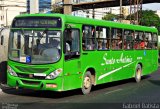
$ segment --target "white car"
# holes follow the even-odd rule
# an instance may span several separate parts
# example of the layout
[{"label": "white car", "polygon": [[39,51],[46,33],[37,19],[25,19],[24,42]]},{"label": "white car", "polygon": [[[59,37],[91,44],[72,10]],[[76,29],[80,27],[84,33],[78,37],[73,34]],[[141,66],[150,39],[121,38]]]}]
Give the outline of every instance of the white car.
[{"label": "white car", "polygon": [[8,28],[3,28],[1,29],[0,30],[0,83],[6,83],[7,76],[6,78],[7,75],[6,73],[7,67],[7,63],[8,49],[8,44],[10,29]]}]

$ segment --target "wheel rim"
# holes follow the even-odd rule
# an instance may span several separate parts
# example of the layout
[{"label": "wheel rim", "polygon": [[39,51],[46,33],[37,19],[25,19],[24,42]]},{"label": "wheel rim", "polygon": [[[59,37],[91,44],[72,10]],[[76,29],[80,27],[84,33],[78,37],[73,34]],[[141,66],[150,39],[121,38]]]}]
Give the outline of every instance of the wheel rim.
[{"label": "wheel rim", "polygon": [[84,80],[84,86],[87,90],[91,85],[91,79],[89,77],[85,77]]},{"label": "wheel rim", "polygon": [[137,79],[140,80],[141,76],[141,70],[139,69],[137,69]]}]

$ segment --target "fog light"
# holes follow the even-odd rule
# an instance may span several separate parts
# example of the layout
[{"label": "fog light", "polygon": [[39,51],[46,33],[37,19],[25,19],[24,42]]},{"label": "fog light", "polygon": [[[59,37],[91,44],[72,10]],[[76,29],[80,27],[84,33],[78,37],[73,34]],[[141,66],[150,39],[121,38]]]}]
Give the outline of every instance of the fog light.
[{"label": "fog light", "polygon": [[55,84],[46,84],[46,88],[56,88],[58,86]]}]

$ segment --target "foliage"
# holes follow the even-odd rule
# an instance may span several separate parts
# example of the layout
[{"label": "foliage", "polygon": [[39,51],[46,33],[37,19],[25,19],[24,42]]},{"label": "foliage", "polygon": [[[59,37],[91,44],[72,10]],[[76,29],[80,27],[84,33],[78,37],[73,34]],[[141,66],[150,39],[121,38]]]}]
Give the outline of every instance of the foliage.
[{"label": "foliage", "polygon": [[[159,16],[154,12],[156,11],[148,10],[142,10],[142,18],[140,20],[141,24],[145,26],[154,26],[158,28],[160,25],[160,20]],[[134,14],[130,15],[132,16],[128,15],[126,19],[129,20],[130,20],[130,16],[133,21],[134,17]]]},{"label": "foliage", "polygon": [[118,19],[118,16],[114,14],[110,13],[109,13],[102,18],[104,20],[108,20],[113,21],[114,19]]},{"label": "foliage", "polygon": [[52,11],[50,12],[55,13],[63,13],[63,7],[59,5],[52,5]]}]

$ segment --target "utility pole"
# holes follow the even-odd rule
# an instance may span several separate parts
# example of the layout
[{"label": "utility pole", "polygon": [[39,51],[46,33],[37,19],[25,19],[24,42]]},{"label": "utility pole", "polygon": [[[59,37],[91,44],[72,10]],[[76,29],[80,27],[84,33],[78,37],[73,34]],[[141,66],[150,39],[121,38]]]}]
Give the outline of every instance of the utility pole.
[{"label": "utility pole", "polygon": [[39,0],[30,0],[30,14],[39,13]]},{"label": "utility pole", "polygon": [[92,13],[92,17],[94,20],[95,16],[95,9],[93,7]]},{"label": "utility pole", "polygon": [[120,0],[120,22],[122,22],[122,0]]},{"label": "utility pole", "polygon": [[8,7],[6,10],[6,28],[8,25],[8,13],[7,15]]},{"label": "utility pole", "polygon": [[[138,25],[142,22],[140,22],[142,15],[142,8],[143,0],[130,0],[130,23],[132,24],[136,24]],[[131,18],[132,16],[131,17],[132,13],[134,17],[132,18],[134,19]]]},{"label": "utility pole", "polygon": [[64,0],[64,8],[63,6],[64,11],[63,9],[64,14],[68,14],[71,15],[72,11],[72,7],[71,0]]}]

